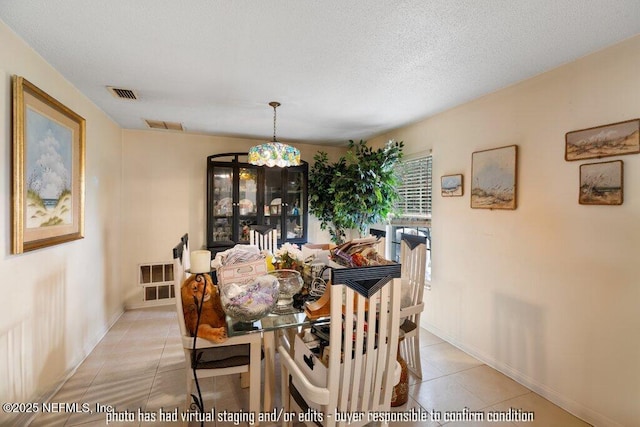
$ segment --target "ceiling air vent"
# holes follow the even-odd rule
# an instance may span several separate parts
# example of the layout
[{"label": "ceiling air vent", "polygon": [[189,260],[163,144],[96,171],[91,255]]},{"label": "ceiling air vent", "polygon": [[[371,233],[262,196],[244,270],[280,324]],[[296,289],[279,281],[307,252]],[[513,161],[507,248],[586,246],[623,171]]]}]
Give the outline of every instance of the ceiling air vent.
[{"label": "ceiling air vent", "polygon": [[138,98],[136,94],[133,90],[108,86],[107,89],[117,98],[122,99],[133,100],[137,100]]},{"label": "ceiling air vent", "polygon": [[144,119],[149,128],[154,129],[172,130],[179,131],[183,131],[184,129],[181,123],[152,120]]}]

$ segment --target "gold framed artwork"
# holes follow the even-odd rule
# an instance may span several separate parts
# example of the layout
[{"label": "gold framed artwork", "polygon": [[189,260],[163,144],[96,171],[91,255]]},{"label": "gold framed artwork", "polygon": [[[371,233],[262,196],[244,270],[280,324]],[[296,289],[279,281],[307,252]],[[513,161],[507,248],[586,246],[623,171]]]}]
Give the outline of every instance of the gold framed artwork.
[{"label": "gold framed artwork", "polygon": [[516,199],[517,181],[517,145],[508,146],[485,150],[472,153],[471,192],[471,208],[488,209],[502,209],[511,210],[516,209],[517,203]]},{"label": "gold framed artwork", "polygon": [[84,234],[85,150],[85,119],[22,77],[13,75],[13,116],[12,253],[16,254],[83,238]]},{"label": "gold framed artwork", "polygon": [[584,164],[580,165],[580,182],[579,203],[585,205],[621,205],[623,202],[623,163],[621,160],[605,162]]},{"label": "gold framed artwork", "polygon": [[569,132],[565,136],[565,160],[570,161],[640,153],[640,119],[635,119],[626,121]]},{"label": "gold framed artwork", "polygon": [[441,197],[459,197],[463,195],[463,174],[457,174],[455,175],[445,175],[441,177]]}]

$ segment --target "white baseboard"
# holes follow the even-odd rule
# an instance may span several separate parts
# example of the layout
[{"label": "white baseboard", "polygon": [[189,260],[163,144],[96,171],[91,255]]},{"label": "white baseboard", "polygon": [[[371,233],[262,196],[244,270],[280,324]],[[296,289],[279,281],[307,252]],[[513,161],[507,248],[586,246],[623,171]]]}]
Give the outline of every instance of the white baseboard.
[{"label": "white baseboard", "polygon": [[176,302],[175,298],[170,298],[166,299],[150,301],[138,301],[134,302],[130,301],[125,304],[125,310],[130,310],[137,309],[171,305],[175,306]]},{"label": "white baseboard", "polygon": [[438,328],[425,322],[421,322],[421,326],[430,332],[454,346],[500,372],[565,410],[586,422],[596,427],[623,427],[622,425],[607,417],[563,395],[530,377],[520,372],[514,368],[484,353],[473,347],[459,342]]},{"label": "white baseboard", "polygon": [[[121,311],[116,312],[108,322],[105,330],[95,342],[93,346],[88,349],[85,349],[86,355],[72,368],[62,375],[60,380],[57,382],[45,392],[31,400],[31,402],[37,402],[40,408],[42,404],[50,402],[55,395],[75,373],[79,367],[86,359],[118,320],[124,314],[124,309],[119,310]],[[37,411],[36,413],[24,414],[13,420],[14,425],[23,425],[28,427],[37,415]]]}]

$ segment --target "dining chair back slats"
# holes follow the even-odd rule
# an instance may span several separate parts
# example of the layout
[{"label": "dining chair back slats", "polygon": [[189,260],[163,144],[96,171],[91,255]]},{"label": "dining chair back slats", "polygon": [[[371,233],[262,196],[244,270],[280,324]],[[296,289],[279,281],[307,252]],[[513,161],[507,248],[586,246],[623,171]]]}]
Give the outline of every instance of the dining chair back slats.
[{"label": "dining chair back slats", "polygon": [[[353,342],[350,340],[343,339],[342,343],[340,344],[342,348],[342,371],[341,378],[351,378],[351,364],[352,358],[343,356],[351,354]],[[341,381],[338,386],[339,394],[337,407],[346,408],[349,401],[351,388],[353,385],[351,382]],[[346,302],[343,310],[344,320],[344,333],[339,334],[343,336],[348,335],[349,327],[348,319],[353,319],[353,304],[347,304],[350,299],[348,294],[345,302]],[[337,341],[329,341],[333,343]]]},{"label": "dining chair back slats", "polygon": [[181,333],[186,330],[186,326],[184,316],[179,316],[182,312],[181,284],[186,277],[185,270],[188,268],[184,265],[189,262],[188,236],[186,235],[181,238],[181,242],[177,246],[173,248],[173,260],[174,291],[176,300],[177,319]]},{"label": "dining chair back slats", "polygon": [[[357,319],[357,324],[364,324],[364,308],[365,298],[357,297],[357,304],[356,313]],[[364,336],[364,328],[356,329],[355,348],[364,348],[365,343]],[[362,366],[364,359],[362,352],[355,352],[355,356],[353,362],[355,366]],[[360,384],[360,379],[363,377],[361,368],[354,371],[352,384]],[[357,387],[352,387],[350,399],[351,402],[357,402],[359,395],[359,391]],[[349,409],[350,412],[354,411],[353,404]]]},{"label": "dining chair back slats", "polygon": [[[324,414],[325,425],[332,426],[337,425],[333,413],[365,413],[386,411],[390,409],[392,389],[399,378],[396,359],[399,333],[400,289],[400,279],[392,279],[368,299],[343,284],[333,284],[328,288],[331,293],[329,347],[326,387],[317,387],[283,348],[280,353],[282,369],[281,375],[292,377],[291,385],[283,380],[282,400],[286,411],[289,407],[291,393],[302,398],[308,406],[320,409]],[[368,421],[365,416],[363,420],[352,420],[349,425],[367,425]]]},{"label": "dining chair back slats", "polygon": [[386,244],[386,230],[370,229],[370,234],[378,239],[377,243],[375,246],[376,251],[378,254],[386,259],[388,259]]},{"label": "dining chair back slats", "polygon": [[[368,339],[366,343],[367,355],[371,355],[365,360],[364,367],[364,382],[363,389],[367,390],[371,389],[375,373],[376,360],[373,354],[375,346],[375,340]],[[367,337],[369,337],[369,328],[374,331],[378,328],[377,323],[377,316],[373,316],[367,323]],[[373,400],[371,395],[368,393],[364,393],[359,396],[362,400],[361,407],[368,407],[370,404],[370,400]]]},{"label": "dining chair back slats", "polygon": [[[385,346],[385,351],[376,353],[377,359],[377,366],[375,378],[375,385],[373,389],[374,402],[383,401],[387,401],[387,396],[390,403],[391,392],[391,388],[384,387],[387,380],[392,378],[392,375],[385,375],[384,370],[387,363],[387,358],[389,358],[390,349]],[[389,314],[387,306],[388,302],[388,288],[381,289],[379,319],[380,325],[386,325]],[[389,331],[384,328],[380,328],[377,339],[379,346],[381,342],[388,345],[388,339],[387,335]],[[398,350],[395,346],[393,359],[388,361],[395,363],[396,358],[395,353]],[[397,334],[395,342],[397,342],[398,332],[398,328],[393,331]],[[377,408],[370,408],[374,410]]]},{"label": "dining chair back slats", "polygon": [[252,225],[250,229],[249,240],[251,245],[257,246],[261,250],[266,250],[274,254],[278,248],[277,241],[277,233],[275,229],[270,226]]},{"label": "dining chair back slats", "polygon": [[420,318],[424,308],[423,298],[426,276],[427,252],[427,245],[428,239],[424,236],[401,234],[401,277],[403,289],[403,304],[400,311],[401,325],[405,337],[401,344],[401,351],[410,371],[422,379],[422,374],[420,354]]}]

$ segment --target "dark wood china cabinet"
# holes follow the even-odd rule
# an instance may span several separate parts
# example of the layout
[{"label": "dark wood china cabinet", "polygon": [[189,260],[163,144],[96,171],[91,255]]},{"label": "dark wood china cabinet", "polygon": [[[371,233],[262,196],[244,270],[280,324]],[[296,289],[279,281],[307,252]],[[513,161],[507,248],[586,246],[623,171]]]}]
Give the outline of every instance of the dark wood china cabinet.
[{"label": "dark wood china cabinet", "polygon": [[251,225],[271,225],[277,232],[279,245],[287,242],[301,244],[307,243],[308,203],[307,197],[308,173],[308,164],[303,161],[301,165],[287,168],[256,166],[248,163],[247,153],[227,153],[207,156],[207,247],[214,253],[230,248],[236,244],[249,242],[249,230]]}]

